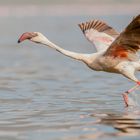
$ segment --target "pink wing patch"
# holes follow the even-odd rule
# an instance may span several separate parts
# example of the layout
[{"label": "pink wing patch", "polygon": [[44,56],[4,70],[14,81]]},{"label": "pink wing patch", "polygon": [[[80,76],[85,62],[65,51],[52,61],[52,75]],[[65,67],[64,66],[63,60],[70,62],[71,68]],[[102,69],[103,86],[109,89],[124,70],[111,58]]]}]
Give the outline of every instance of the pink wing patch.
[{"label": "pink wing patch", "polygon": [[104,22],[103,22],[99,20],[93,20],[91,21],[79,24],[79,26],[82,31],[87,39],[95,46],[97,51],[107,50],[112,43],[119,34],[111,27]]},{"label": "pink wing patch", "polygon": [[109,44],[112,43],[113,40],[107,37],[95,37],[95,40],[106,43],[108,44],[109,42]]},{"label": "pink wing patch", "polygon": [[108,56],[112,56],[116,58],[116,57],[123,58],[127,58],[128,56],[128,50],[122,46],[116,45],[118,46],[113,46],[113,49],[108,52]]}]

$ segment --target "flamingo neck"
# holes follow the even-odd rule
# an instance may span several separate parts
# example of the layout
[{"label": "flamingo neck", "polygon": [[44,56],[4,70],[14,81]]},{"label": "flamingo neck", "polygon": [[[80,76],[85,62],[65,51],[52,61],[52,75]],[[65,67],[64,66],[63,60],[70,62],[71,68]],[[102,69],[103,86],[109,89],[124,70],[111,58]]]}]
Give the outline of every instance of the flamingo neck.
[{"label": "flamingo neck", "polygon": [[53,43],[49,40],[46,38],[44,39],[43,37],[43,39],[40,43],[53,49],[54,49],[64,55],[74,59],[82,61],[87,64],[89,59],[89,54],[76,53],[68,50],[66,50]]}]

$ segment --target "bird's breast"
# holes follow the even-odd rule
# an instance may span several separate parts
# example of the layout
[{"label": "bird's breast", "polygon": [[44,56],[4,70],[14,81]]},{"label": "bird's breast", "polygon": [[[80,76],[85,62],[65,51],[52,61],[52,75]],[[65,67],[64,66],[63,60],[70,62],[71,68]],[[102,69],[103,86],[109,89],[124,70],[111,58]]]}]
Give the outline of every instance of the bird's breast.
[{"label": "bird's breast", "polygon": [[103,70],[109,72],[118,73],[119,72],[117,68],[116,70],[116,66],[120,63],[121,60],[117,58],[109,57],[103,57],[99,59],[99,63],[103,68]]},{"label": "bird's breast", "polygon": [[115,73],[119,73],[118,69],[116,69],[116,66],[119,64],[120,60],[112,58],[113,57],[101,57],[95,60],[95,61],[90,63],[89,67],[94,70],[99,71],[103,71]]}]

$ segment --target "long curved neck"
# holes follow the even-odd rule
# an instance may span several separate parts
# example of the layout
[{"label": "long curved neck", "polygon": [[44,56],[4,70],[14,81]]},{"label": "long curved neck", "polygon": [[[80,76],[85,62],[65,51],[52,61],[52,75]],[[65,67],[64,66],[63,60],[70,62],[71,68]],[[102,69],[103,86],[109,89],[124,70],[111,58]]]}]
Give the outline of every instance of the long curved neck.
[{"label": "long curved neck", "polygon": [[40,43],[45,45],[49,47],[54,49],[59,52],[62,53],[62,54],[74,59],[82,61],[86,63],[88,63],[89,55],[89,54],[76,53],[71,51],[66,50],[58,46],[50,41],[46,38],[44,38]]}]

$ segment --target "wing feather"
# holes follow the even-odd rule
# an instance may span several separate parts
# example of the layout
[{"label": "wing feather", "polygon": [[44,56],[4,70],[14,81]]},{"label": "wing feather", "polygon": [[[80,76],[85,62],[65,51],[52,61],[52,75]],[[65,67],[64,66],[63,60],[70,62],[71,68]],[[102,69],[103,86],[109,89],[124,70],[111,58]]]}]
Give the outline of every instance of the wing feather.
[{"label": "wing feather", "polygon": [[78,24],[80,28],[84,34],[87,39],[93,44],[94,44],[98,52],[99,51],[100,51],[104,49],[107,49],[110,45],[115,39],[119,34],[118,35],[117,31],[108,25],[106,23],[99,20],[95,20],[87,22],[79,24]]},{"label": "wing feather", "polygon": [[105,54],[106,56],[121,57],[123,56],[120,54],[128,54],[126,55],[125,55],[125,59],[133,60],[137,57],[137,53],[140,48],[140,15],[136,16],[138,17],[135,17],[132,21],[125,29],[117,38],[110,46],[107,50]]}]

